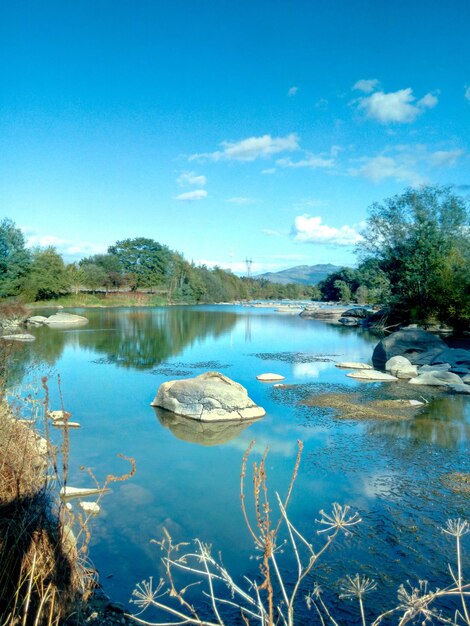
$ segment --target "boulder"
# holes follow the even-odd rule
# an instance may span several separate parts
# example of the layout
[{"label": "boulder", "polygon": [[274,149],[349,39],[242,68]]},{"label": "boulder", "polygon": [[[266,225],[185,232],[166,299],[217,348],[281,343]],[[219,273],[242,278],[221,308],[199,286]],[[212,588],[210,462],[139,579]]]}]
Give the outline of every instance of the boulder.
[{"label": "boulder", "polygon": [[347,317],[343,316],[339,318],[338,322],[343,325],[346,326],[358,326],[359,324],[358,318],[354,317]]},{"label": "boulder", "polygon": [[432,365],[445,363],[450,364],[450,369],[453,370],[459,368],[463,368],[470,369],[470,350],[467,350],[459,348],[449,348],[445,347],[445,349],[434,357],[431,363]]},{"label": "boulder", "polygon": [[341,362],[334,365],[339,368],[350,369],[367,370],[371,370],[373,369],[371,365],[363,363],[357,362]]},{"label": "boulder", "polygon": [[27,325],[33,326],[35,327],[43,325],[44,323],[47,319],[47,317],[38,315],[37,316],[33,316],[29,317],[26,321]]},{"label": "boulder", "polygon": [[409,328],[394,332],[380,341],[375,348],[373,354],[372,359],[374,366],[379,369],[383,369],[387,361],[394,356],[405,356],[412,364],[419,365],[430,364],[436,356],[447,349],[447,345],[439,337],[418,328]]},{"label": "boulder", "polygon": [[421,375],[421,373],[430,372],[445,371],[449,371],[451,367],[449,363],[440,363],[442,364],[430,365],[425,365],[421,366],[419,371]]},{"label": "boulder", "polygon": [[385,370],[389,372],[394,376],[401,379],[407,379],[415,377],[418,373],[418,369],[416,365],[411,364],[411,362],[405,357],[399,355],[390,358],[385,365]]},{"label": "boulder", "polygon": [[470,395],[470,385],[464,384],[454,384],[448,386],[449,390],[452,391],[457,394]]},{"label": "boulder", "polygon": [[183,415],[190,418],[203,421],[217,421],[251,419],[255,419],[265,415],[265,410],[254,403],[248,396],[248,392],[243,386],[218,372],[208,372],[192,378],[170,381],[162,384],[159,388],[155,398],[151,404],[168,410],[178,415]]},{"label": "boulder", "polygon": [[399,380],[396,377],[389,374],[371,369],[372,370],[361,370],[347,374],[348,377],[371,382],[390,382]]},{"label": "boulder", "polygon": [[84,325],[88,323],[88,319],[82,316],[74,314],[64,312],[60,312],[52,315],[46,318],[42,323],[46,325],[55,328],[68,328],[72,326],[79,326]]},{"label": "boulder", "polygon": [[36,338],[33,335],[25,333],[17,333],[19,334],[2,335],[1,338],[8,341],[33,342]]},{"label": "boulder", "polygon": [[363,319],[365,319],[374,314],[374,311],[370,310],[365,307],[354,307],[344,312],[343,316],[346,317],[353,317]]},{"label": "boulder", "polygon": [[286,378],[283,376],[278,374],[272,373],[266,373],[256,376],[257,380],[264,382],[270,382],[283,380]]},{"label": "boulder", "polygon": [[466,374],[466,375],[462,377],[463,382],[466,384],[470,384],[470,374]]},{"label": "boulder", "polygon": [[463,384],[462,379],[458,375],[445,371],[428,371],[423,373],[420,372],[418,376],[409,380],[409,384],[438,386],[459,385]]}]

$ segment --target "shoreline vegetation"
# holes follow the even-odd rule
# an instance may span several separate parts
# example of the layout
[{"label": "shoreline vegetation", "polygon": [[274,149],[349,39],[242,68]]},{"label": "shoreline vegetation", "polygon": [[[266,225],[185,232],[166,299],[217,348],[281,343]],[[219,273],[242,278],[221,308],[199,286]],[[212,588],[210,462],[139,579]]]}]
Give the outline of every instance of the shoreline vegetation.
[{"label": "shoreline vegetation", "polygon": [[345,267],[333,272],[316,285],[278,284],[248,276],[241,277],[219,267],[198,266],[185,260],[183,255],[150,238],[138,237],[119,241],[109,247],[106,254],[98,254],[67,264],[54,247],[27,249],[22,231],[7,217],[0,222],[0,301],[15,301],[42,306],[117,306],[147,306],[179,304],[216,303],[254,300],[307,300],[386,305],[390,324],[396,320],[411,323],[440,322],[459,329],[468,327],[470,320],[470,224],[468,200],[455,194],[450,187],[423,187],[418,189],[407,189],[402,194],[372,205],[356,251],[359,262],[356,268]]}]

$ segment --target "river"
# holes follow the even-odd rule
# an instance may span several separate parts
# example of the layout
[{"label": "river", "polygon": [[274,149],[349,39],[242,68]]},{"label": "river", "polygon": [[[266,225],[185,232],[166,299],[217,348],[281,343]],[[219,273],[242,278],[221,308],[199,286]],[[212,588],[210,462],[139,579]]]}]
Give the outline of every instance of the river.
[{"label": "river", "polygon": [[[425,578],[441,586],[448,583],[447,562],[452,558],[452,542],[439,530],[448,517],[469,517],[469,495],[453,492],[442,478],[451,471],[469,472],[470,404],[468,398],[424,394],[430,402],[409,419],[388,420],[343,418],[330,408],[302,404],[307,398],[324,393],[354,393],[355,403],[380,398],[417,398],[424,392],[407,387],[407,382],[363,384],[347,377],[334,363],[341,361],[369,361],[377,338],[365,331],[332,325],[262,308],[215,306],[72,310],[89,318],[87,326],[66,330],[42,327],[31,330],[37,340],[21,347],[13,372],[25,390],[38,389],[40,377],[47,374],[51,409],[60,409],[60,392],[66,408],[82,428],[70,431],[69,485],[94,486],[86,467],[102,482],[108,473],[124,474],[129,466],[117,454],[134,457],[138,471],[130,480],[111,484],[112,490],[101,500],[102,512],[93,520],[90,554],[106,593],[126,605],[136,582],[160,573],[158,546],[149,540],[161,538],[164,526],[178,542],[198,537],[212,544],[234,576],[256,572],[259,564],[251,559],[254,549],[240,509],[239,483],[242,455],[252,440],[256,441],[250,460],[259,462],[264,449],[269,446],[267,469],[270,490],[286,492],[299,440],[304,442],[304,452],[289,511],[291,519],[308,537],[315,537],[319,509],[328,510],[333,502],[348,503],[364,519],[352,535],[339,542],[308,582],[311,587],[317,578],[328,590],[329,600],[335,605],[341,580],[346,574],[363,573],[378,579],[380,591],[371,595],[370,606],[378,612],[392,603],[399,583]],[[252,400],[266,409],[266,417],[243,428],[222,426],[205,429],[184,419],[157,414],[150,404],[161,382],[196,375],[209,370],[218,370],[246,387]],[[285,376],[285,388],[258,382],[255,375],[271,371]]]}]

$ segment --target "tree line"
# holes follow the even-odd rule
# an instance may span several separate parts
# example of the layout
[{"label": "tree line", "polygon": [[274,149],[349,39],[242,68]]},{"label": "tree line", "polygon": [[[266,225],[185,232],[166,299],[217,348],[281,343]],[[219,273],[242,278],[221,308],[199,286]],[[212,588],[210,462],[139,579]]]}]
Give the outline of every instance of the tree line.
[{"label": "tree line", "polygon": [[86,257],[75,263],[66,264],[54,246],[32,249],[27,249],[23,232],[7,217],[0,222],[0,298],[18,298],[26,302],[44,301],[58,298],[66,294],[87,291],[106,293],[119,291],[131,293],[142,292],[161,295],[167,302],[217,302],[266,298],[310,298],[313,294],[311,288],[299,285],[280,285],[239,277],[229,271],[216,267],[212,269],[186,261],[181,254],[150,238],[140,237],[122,240],[109,247],[107,253]]},{"label": "tree line", "polygon": [[20,298],[27,302],[49,300],[71,292],[76,293],[85,290],[99,292],[128,291],[160,294],[167,302],[218,302],[251,299],[301,299],[386,305],[393,314],[404,320],[423,322],[437,320],[457,326],[468,326],[470,319],[470,226],[468,202],[447,187],[408,188],[401,194],[372,205],[356,251],[359,262],[356,268],[345,267],[331,274],[317,285],[275,284],[263,279],[258,280],[242,277],[217,267],[212,269],[186,261],[181,254],[150,238],[140,237],[122,240],[109,247],[106,254],[96,254],[82,259],[76,263],[66,264],[54,247],[27,249],[22,231],[8,218],[0,222],[0,298]]}]

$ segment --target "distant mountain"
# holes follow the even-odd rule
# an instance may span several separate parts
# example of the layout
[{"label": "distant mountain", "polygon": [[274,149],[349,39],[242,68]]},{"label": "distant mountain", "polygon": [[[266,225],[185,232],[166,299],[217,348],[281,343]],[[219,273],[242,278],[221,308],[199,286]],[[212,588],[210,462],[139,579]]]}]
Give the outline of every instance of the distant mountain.
[{"label": "distant mountain", "polygon": [[329,274],[340,269],[340,267],[332,264],[318,264],[313,266],[301,265],[277,272],[268,272],[253,277],[258,280],[264,279],[277,284],[283,284],[294,283],[306,285],[316,284],[325,278]]}]

